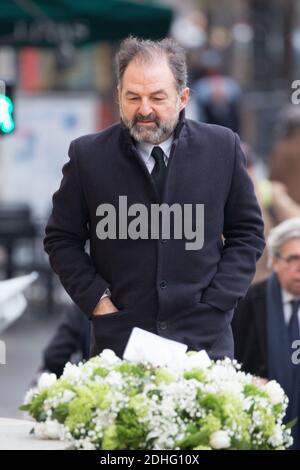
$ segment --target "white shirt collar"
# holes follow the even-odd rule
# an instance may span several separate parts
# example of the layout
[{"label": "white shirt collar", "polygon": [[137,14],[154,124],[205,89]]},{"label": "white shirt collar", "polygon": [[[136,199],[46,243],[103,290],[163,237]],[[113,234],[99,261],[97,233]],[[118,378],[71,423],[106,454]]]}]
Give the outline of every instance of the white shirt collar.
[{"label": "white shirt collar", "polygon": [[300,300],[300,298],[299,297],[295,297],[294,295],[282,288],[282,298],[283,304],[288,304],[290,301],[295,300]]},{"label": "white shirt collar", "polygon": [[145,161],[146,163],[150,160],[152,151],[155,146],[159,146],[163,151],[168,160],[170,155],[172,143],[173,141],[173,133],[169,138],[159,144],[155,145],[150,143],[142,142],[137,142],[136,147],[138,151]]}]

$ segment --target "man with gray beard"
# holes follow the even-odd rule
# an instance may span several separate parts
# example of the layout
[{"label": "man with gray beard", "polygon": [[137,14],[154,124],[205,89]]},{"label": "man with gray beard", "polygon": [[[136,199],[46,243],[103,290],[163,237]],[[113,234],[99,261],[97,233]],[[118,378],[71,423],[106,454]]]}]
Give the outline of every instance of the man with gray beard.
[{"label": "man with gray beard", "polygon": [[[264,248],[263,225],[253,187],[246,170],[238,136],[226,128],[194,122],[185,118],[184,109],[189,99],[189,92],[184,51],[170,38],[157,42],[129,37],[123,41],[117,56],[118,93],[121,122],[92,135],[81,137],[71,143],[69,154],[70,159],[63,169],[63,179],[60,187],[53,197],[53,210],[46,229],[45,246],[51,265],[75,303],[88,315],[92,322],[92,355],[110,347],[121,357],[133,327],[138,327],[186,344],[193,350],[205,349],[212,358],[233,357],[231,322],[234,307],[247,290],[255,271],[255,265]],[[188,208],[195,209],[183,212],[189,226],[193,227],[196,239],[199,231],[203,232],[203,243],[198,244],[196,249],[187,249],[187,236],[183,230],[181,238],[173,235],[178,221],[165,208]],[[150,225],[139,213],[151,214],[151,207],[158,204],[164,207],[160,214],[163,223],[168,214],[168,237],[160,226],[148,233]],[[103,207],[119,209],[119,200],[125,200],[129,208],[125,218],[120,214],[105,224]],[[204,208],[202,226],[197,225],[196,214],[198,207]],[[90,239],[90,252],[85,251],[85,243]],[[135,223],[134,237],[131,229]]]}]

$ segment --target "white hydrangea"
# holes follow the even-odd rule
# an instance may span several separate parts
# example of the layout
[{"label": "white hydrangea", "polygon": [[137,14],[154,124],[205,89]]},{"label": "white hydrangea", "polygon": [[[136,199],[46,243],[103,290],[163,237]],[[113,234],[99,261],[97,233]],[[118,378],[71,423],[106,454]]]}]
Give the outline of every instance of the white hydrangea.
[{"label": "white hydrangea", "polygon": [[224,364],[218,363],[214,366],[214,367],[210,369],[210,379],[213,381],[219,382],[226,381],[235,381],[237,380],[237,376],[236,369],[230,364],[222,363]]},{"label": "white hydrangea", "polygon": [[82,448],[84,450],[95,450],[96,448],[94,444],[87,438],[80,440],[80,448]]},{"label": "white hydrangea", "polygon": [[190,370],[194,368],[203,369],[205,369],[211,365],[211,361],[209,357],[206,352],[206,351],[202,350],[195,353],[191,354],[184,355],[184,361],[183,366],[185,370]]},{"label": "white hydrangea", "polygon": [[121,373],[113,371],[109,373],[109,374],[106,378],[105,383],[109,384],[110,386],[118,388],[122,388],[123,384],[123,379]]},{"label": "white hydrangea", "polygon": [[268,442],[275,448],[283,445],[283,435],[281,427],[278,425],[277,425],[274,430],[273,434],[272,435],[269,439]]},{"label": "white hydrangea", "polygon": [[225,381],[220,383],[218,383],[215,389],[215,390],[218,394],[219,392],[226,393],[226,392],[232,395],[234,395],[238,397],[242,396],[242,391],[243,393],[244,386],[241,382],[235,381]]},{"label": "white hydrangea", "polygon": [[69,390],[65,390],[63,393],[62,397],[60,401],[62,402],[60,403],[67,403],[73,399],[76,395],[73,391]]}]

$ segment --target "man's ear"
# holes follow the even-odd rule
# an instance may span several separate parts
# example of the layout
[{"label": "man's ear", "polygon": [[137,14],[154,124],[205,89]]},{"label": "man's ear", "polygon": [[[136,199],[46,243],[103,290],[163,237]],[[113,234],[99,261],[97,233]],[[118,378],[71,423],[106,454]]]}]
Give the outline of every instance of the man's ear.
[{"label": "man's ear", "polygon": [[278,259],[277,261],[274,257],[271,263],[271,267],[273,272],[277,274],[278,272]]},{"label": "man's ear", "polygon": [[189,97],[190,93],[190,89],[187,87],[181,92],[180,99],[180,111],[185,108],[188,102]]}]

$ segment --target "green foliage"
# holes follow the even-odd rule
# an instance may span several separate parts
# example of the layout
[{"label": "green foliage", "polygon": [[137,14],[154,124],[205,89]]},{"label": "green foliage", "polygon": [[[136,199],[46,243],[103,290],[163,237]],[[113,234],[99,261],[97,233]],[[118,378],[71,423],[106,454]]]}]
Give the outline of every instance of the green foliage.
[{"label": "green foliage", "polygon": [[93,401],[90,400],[89,394],[85,395],[87,396],[82,395],[75,398],[69,405],[69,414],[65,422],[66,425],[72,433],[75,431],[77,427],[82,426],[89,428],[91,421],[92,417]]},{"label": "green foliage", "polygon": [[160,368],[162,369],[157,369],[155,372],[155,383],[158,384],[164,383],[168,384],[173,382],[175,378],[173,374],[166,369],[164,368]]},{"label": "green foliage", "polygon": [[196,369],[194,368],[190,370],[185,372],[184,374],[184,378],[188,380],[193,379],[197,380],[200,382],[204,382],[206,377],[205,372],[201,369]]},{"label": "green foliage", "polygon": [[252,384],[246,384],[244,388],[244,392],[245,396],[256,396],[264,398],[268,398],[268,397],[267,393],[257,387],[256,385]]},{"label": "green foliage", "polygon": [[48,397],[48,389],[45,389],[45,390],[39,393],[35,394],[33,399],[29,404],[21,406],[19,410],[26,411],[32,416],[32,417],[38,421],[45,421],[46,419],[46,415],[44,409],[44,403],[45,401]]},{"label": "green foliage", "polygon": [[116,422],[117,424],[117,434],[119,442],[119,448],[122,449],[126,448],[131,450],[140,449],[144,447],[142,442],[146,442],[146,429],[144,425],[139,422],[139,416],[134,409],[131,408],[127,409],[122,409],[119,414]]}]

